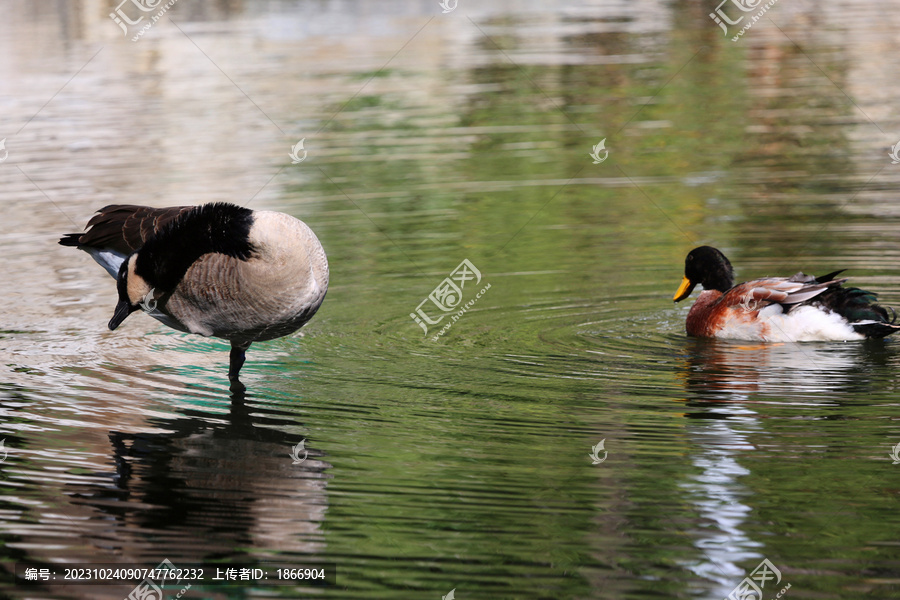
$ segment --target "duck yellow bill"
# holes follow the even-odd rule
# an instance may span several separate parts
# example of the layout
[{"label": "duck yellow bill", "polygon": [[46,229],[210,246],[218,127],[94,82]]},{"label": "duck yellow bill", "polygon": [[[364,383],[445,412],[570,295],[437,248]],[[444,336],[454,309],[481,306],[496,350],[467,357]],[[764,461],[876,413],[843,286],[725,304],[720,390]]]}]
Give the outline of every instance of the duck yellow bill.
[{"label": "duck yellow bill", "polygon": [[680,286],[676,292],[673,298],[674,302],[678,302],[689,296],[693,289],[695,285],[685,276],[682,281]]}]

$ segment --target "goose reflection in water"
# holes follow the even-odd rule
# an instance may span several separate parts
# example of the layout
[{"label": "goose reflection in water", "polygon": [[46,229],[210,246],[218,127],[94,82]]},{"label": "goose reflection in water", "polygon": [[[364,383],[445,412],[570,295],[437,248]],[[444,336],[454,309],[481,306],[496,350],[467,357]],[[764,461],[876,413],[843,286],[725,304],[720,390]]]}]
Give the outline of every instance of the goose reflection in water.
[{"label": "goose reflection in water", "polygon": [[[184,397],[191,405],[178,416],[151,419],[154,429],[110,430],[107,463],[113,465],[112,470],[74,475],[70,471],[48,488],[52,493],[23,513],[23,520],[45,524],[64,521],[68,535],[47,546],[47,556],[42,548],[29,549],[29,561],[51,561],[61,543],[69,545],[70,559],[77,562],[155,564],[166,557],[175,564],[224,561],[242,566],[254,566],[261,552],[273,552],[272,561],[288,568],[324,551],[322,525],[328,505],[326,488],[330,464],[321,459],[322,453],[307,441],[307,459],[296,465],[289,452],[305,436],[286,432],[299,426],[295,415],[254,401],[254,397],[235,392],[225,413],[209,409],[209,398]],[[122,598],[120,588],[90,586],[92,598]],[[19,527],[9,537],[36,540],[34,530]],[[166,556],[160,556],[159,539],[165,539]],[[61,507],[58,498],[67,499]]]}]

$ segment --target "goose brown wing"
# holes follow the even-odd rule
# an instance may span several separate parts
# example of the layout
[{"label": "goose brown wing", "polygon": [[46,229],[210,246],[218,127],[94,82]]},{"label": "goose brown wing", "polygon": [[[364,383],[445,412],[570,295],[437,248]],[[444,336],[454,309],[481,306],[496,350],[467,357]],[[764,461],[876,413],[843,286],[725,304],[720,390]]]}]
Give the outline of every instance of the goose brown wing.
[{"label": "goose brown wing", "polygon": [[145,242],[178,216],[194,207],[188,206],[181,206],[161,208],[133,205],[109,205],[100,209],[88,222],[88,230],[83,233],[73,233],[63,236],[59,241],[60,245],[113,250],[127,255],[142,247]]}]

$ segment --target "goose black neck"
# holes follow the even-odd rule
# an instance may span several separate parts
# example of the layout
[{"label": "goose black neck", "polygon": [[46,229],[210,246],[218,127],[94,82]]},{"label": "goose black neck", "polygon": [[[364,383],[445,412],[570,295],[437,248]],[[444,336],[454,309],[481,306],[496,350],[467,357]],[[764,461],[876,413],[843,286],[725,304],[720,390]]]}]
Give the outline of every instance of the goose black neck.
[{"label": "goose black neck", "polygon": [[196,207],[182,214],[158,232],[137,251],[135,272],[153,288],[166,292],[172,292],[184,276],[190,266],[202,256],[209,253],[218,253],[245,261],[252,256],[253,249],[249,236],[254,219],[252,210],[229,203],[213,203]]}]

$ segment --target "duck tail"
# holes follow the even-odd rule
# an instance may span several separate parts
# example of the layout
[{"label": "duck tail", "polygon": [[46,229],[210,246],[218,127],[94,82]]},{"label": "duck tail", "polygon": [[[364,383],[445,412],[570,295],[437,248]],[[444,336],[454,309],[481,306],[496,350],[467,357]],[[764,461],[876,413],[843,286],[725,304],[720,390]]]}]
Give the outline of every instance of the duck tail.
[{"label": "duck tail", "polygon": [[881,339],[900,330],[900,324],[876,323],[872,323],[868,324],[854,324],[853,326],[854,330],[863,335],[869,339]]},{"label": "duck tail", "polygon": [[900,326],[897,322],[897,313],[891,308],[885,308],[876,303],[877,294],[857,288],[831,287],[816,300],[825,308],[837,313],[847,320],[854,330],[868,338],[879,339],[900,331]]},{"label": "duck tail", "polygon": [[[897,332],[900,331],[900,323],[897,323],[897,315],[893,308],[887,308],[890,312],[890,318],[886,316],[884,321],[864,321],[852,323],[853,329],[867,338],[874,339],[880,339]],[[884,308],[874,304],[876,308],[884,310]]]}]

